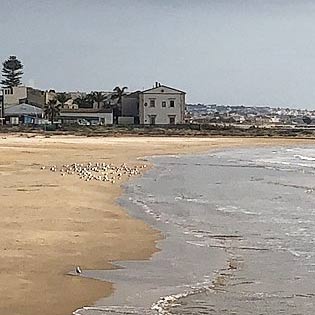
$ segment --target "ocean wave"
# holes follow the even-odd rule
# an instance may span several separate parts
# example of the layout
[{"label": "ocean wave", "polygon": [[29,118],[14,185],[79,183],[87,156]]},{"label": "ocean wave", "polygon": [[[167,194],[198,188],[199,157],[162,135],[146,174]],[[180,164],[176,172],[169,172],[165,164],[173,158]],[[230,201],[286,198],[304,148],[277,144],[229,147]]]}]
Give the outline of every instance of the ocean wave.
[{"label": "ocean wave", "polygon": [[315,157],[311,157],[300,155],[294,155],[294,157],[302,160],[311,161],[315,161]]},{"label": "ocean wave", "polygon": [[193,203],[202,204],[207,204],[208,202],[209,201],[201,198],[186,197],[188,196],[180,195],[182,196],[177,196],[176,195],[175,200],[180,200]]},{"label": "ocean wave", "polygon": [[161,219],[161,214],[154,210],[145,203],[144,201],[140,200],[136,199],[138,200],[131,199],[131,201],[135,204],[139,206],[143,209],[145,213],[153,217],[155,220],[160,221]]},{"label": "ocean wave", "polygon": [[178,301],[183,298],[211,290],[212,281],[210,276],[205,276],[205,281],[199,282],[192,285],[185,285],[177,288],[181,292],[159,298],[159,300],[152,304],[151,307],[146,308],[142,307],[122,306],[103,306],[83,307],[73,312],[73,315],[135,315],[168,315],[172,314],[170,310],[175,306],[180,305]]},{"label": "ocean wave", "polygon": [[312,193],[315,189],[315,187],[306,186],[294,184],[282,183],[280,182],[268,181],[267,184],[283,186],[284,187],[288,187],[293,188],[302,189],[307,193]]},{"label": "ocean wave", "polygon": [[236,213],[249,215],[254,216],[260,215],[260,213],[251,211],[235,206],[220,206],[222,207],[217,207],[216,209],[221,212],[226,213]]},{"label": "ocean wave", "polygon": [[124,315],[155,315],[157,314],[153,310],[140,307],[120,306],[96,306],[94,307],[84,307],[77,310],[73,312],[73,315],[115,315],[113,314],[119,315],[117,314]]},{"label": "ocean wave", "polygon": [[195,285],[185,286],[189,288],[188,289],[183,291],[183,292],[175,294],[162,297],[155,303],[151,306],[151,310],[152,310],[156,311],[158,315],[169,315],[173,314],[171,311],[172,308],[176,306],[180,305],[179,300],[189,296],[195,295],[204,292],[211,291],[211,288],[213,281],[209,279],[207,279],[207,280],[203,282],[197,283]]}]

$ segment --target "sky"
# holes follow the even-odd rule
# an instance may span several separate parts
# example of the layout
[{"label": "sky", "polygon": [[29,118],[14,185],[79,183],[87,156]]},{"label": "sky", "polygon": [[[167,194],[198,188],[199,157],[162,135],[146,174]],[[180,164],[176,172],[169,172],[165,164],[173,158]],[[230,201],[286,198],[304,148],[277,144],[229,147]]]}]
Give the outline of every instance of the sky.
[{"label": "sky", "polygon": [[187,92],[187,102],[194,103],[244,105],[263,105],[315,109],[315,1],[311,0],[68,0],[0,0],[0,60],[4,61],[9,55],[16,55],[24,64],[23,83],[46,90],[71,91],[111,90],[118,85],[128,87],[130,91],[152,87],[155,81],[183,90]]}]

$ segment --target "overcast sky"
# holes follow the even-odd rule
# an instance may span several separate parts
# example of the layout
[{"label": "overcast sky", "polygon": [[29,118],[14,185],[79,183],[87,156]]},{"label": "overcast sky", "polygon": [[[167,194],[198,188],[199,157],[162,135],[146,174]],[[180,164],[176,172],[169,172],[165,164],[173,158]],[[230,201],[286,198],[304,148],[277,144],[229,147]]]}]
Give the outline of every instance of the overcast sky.
[{"label": "overcast sky", "polygon": [[156,81],[187,91],[187,102],[229,104],[287,106],[305,108],[315,108],[315,1],[309,0],[116,0],[13,0],[0,0],[0,57],[2,61],[14,53],[25,65],[23,83],[44,89],[68,90],[110,90],[117,85],[129,86],[129,90],[148,88]]}]

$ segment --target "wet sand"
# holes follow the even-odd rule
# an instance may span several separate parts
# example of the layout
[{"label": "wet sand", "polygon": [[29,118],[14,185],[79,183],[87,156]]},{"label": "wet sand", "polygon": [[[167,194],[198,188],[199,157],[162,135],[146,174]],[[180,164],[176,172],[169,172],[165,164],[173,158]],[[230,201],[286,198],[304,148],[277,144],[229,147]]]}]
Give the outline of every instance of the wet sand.
[{"label": "wet sand", "polygon": [[0,275],[0,294],[0,314],[29,315],[39,314],[52,315],[65,315],[84,305],[90,305],[100,298],[111,294],[113,288],[110,283],[66,275],[78,265],[83,269],[101,269],[112,268],[111,261],[148,259],[156,250],[155,244],[159,237],[159,233],[141,221],[130,217],[115,202],[121,193],[120,182],[113,184],[93,181],[84,182],[73,176],[63,177],[58,173],[39,170],[42,165],[58,165],[74,163],[101,162],[118,164],[125,163],[131,165],[140,164],[138,157],[153,155],[202,152],[223,147],[307,143],[311,140],[216,138],[148,138],[144,137],[102,138],[63,136],[57,136],[46,138],[42,136],[12,135],[2,134],[0,138],[0,198],[1,202]]}]

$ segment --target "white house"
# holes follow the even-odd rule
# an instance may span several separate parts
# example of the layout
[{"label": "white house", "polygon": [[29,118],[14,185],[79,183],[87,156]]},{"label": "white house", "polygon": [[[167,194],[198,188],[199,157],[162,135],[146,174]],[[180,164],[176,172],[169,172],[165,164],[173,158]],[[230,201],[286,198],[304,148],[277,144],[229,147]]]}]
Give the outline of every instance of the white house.
[{"label": "white house", "polygon": [[155,87],[143,91],[139,93],[139,116],[140,124],[162,125],[169,124],[184,124],[185,104],[185,95],[186,93],[180,90],[169,87],[156,82]]},{"label": "white house", "polygon": [[113,114],[112,110],[106,109],[100,109],[100,110],[89,108],[83,108],[79,109],[61,109],[60,115],[59,119],[60,118],[63,123],[71,124],[72,123],[76,123],[81,120],[87,121],[92,124],[110,125],[113,124]]}]

